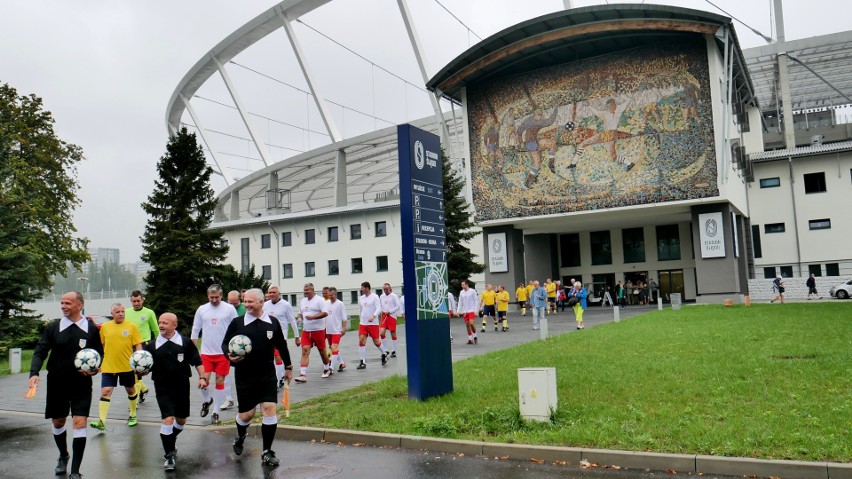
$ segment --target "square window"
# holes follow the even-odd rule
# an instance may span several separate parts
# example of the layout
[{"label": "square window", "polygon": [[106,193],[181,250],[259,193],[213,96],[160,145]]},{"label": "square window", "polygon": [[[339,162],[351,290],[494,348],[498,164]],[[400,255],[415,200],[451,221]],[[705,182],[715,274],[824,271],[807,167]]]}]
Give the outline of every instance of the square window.
[{"label": "square window", "polygon": [[785,232],[785,223],[777,223],[773,224],[767,224],[763,227],[766,234],[775,233],[781,233]]},{"label": "square window", "polygon": [[[291,305],[297,305],[298,303],[296,294],[291,294],[289,298],[289,301]],[[282,299],[284,296],[285,295],[282,295]]]},{"label": "square window", "polygon": [[281,245],[283,246],[281,247],[287,247],[292,246],[292,232],[283,232],[281,237],[282,241]]},{"label": "square window", "polygon": [[386,223],[385,221],[375,222],[375,237],[385,237],[387,234],[387,228]]},{"label": "square window", "polygon": [[763,268],[764,272],[764,278],[767,279],[775,279],[776,277],[776,268],[774,267],[765,267]]},{"label": "square window", "polygon": [[350,303],[353,304],[357,304],[358,302],[359,296],[359,292],[357,291],[350,291]]},{"label": "square window", "polygon": [[809,229],[812,230],[831,229],[831,220],[827,218],[823,219],[809,220]]},{"label": "square window", "polygon": [[812,274],[818,277],[822,276],[821,265],[819,264],[813,264],[808,266],[809,272],[809,274]]},{"label": "square window", "polygon": [[377,256],[376,259],[377,271],[381,272],[382,271],[388,271],[388,257],[386,256]]},{"label": "square window", "polygon": [[678,260],[681,259],[679,232],[679,227],[676,225],[662,225],[656,227],[658,261]]},{"label": "square window", "polygon": [[773,178],[766,178],[760,179],[759,184],[760,182],[760,188],[764,188],[779,187],[780,185],[780,177],[775,177]]},{"label": "square window", "polygon": [[826,262],[825,267],[826,276],[839,276],[839,263],[827,263]]},{"label": "square window", "polygon": [[781,266],[779,269],[779,274],[784,278],[792,278],[793,274],[793,270],[792,266]]},{"label": "square window", "polygon": [[341,301],[342,303],[344,295],[342,291],[338,291],[337,294],[337,300]]},{"label": "square window", "polygon": [[592,265],[605,265],[612,264],[612,253],[610,232],[608,231],[590,232]]},{"label": "square window", "polygon": [[269,234],[262,234],[261,237],[261,248],[263,249],[267,249],[271,247],[271,235]]},{"label": "square window", "polygon": [[305,232],[305,244],[314,244],[315,242],[315,230],[313,229],[306,229]]},{"label": "square window", "polygon": [[339,273],[339,264],[338,260],[329,260],[328,263],[328,270],[329,270],[328,274],[331,275],[338,275]]},{"label": "square window", "polygon": [[353,224],[351,225],[350,226],[350,239],[353,240],[361,239],[361,225],[359,224]]},{"label": "square window", "polygon": [[282,277],[285,278],[293,278],[293,265],[291,264],[282,264]]},{"label": "square window", "polygon": [[643,227],[622,230],[622,236],[624,260],[625,263],[638,263],[645,262],[645,254],[644,231]]},{"label": "square window", "polygon": [[581,265],[580,244],[579,234],[573,233],[575,234],[563,234],[559,236],[560,245],[561,267],[573,267]]},{"label": "square window", "polygon": [[334,226],[335,227],[329,227],[328,230],[328,242],[337,242],[338,240],[338,227]]},{"label": "square window", "polygon": [[826,187],[825,176],[824,172],[805,174],[804,176],[805,194],[827,192]]},{"label": "square window", "polygon": [[352,273],[362,273],[363,269],[362,258],[351,258]]},{"label": "square window", "polygon": [[315,262],[306,262],[305,265],[305,276],[307,277],[311,277],[315,276]]},{"label": "square window", "polygon": [[265,280],[271,280],[272,276],[271,265],[263,265],[262,268],[262,278]]}]

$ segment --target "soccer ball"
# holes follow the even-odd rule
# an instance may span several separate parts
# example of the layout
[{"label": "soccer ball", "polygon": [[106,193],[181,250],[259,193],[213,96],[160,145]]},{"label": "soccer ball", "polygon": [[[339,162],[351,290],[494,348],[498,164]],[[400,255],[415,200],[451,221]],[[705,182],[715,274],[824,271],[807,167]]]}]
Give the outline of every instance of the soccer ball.
[{"label": "soccer ball", "polygon": [[94,372],[100,367],[101,361],[101,355],[95,350],[88,347],[77,352],[75,356],[74,363],[75,366],[78,370],[88,372]]},{"label": "soccer ball", "polygon": [[252,342],[247,336],[243,335],[236,335],[229,341],[228,345],[228,349],[230,354],[236,356],[244,356],[248,354],[252,351]]},{"label": "soccer ball", "polygon": [[144,374],[150,372],[153,365],[153,357],[150,352],[143,350],[137,350],[132,353],[129,363],[131,368],[135,373]]}]

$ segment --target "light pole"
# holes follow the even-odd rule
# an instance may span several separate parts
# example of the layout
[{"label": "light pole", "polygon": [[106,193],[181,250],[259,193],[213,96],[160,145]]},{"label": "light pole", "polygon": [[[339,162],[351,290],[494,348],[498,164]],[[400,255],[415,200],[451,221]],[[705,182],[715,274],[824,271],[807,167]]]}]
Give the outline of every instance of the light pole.
[{"label": "light pole", "polygon": [[78,276],[77,281],[81,282],[81,286],[80,286],[79,290],[82,294],[83,291],[86,287],[89,280],[87,277],[79,277]]}]

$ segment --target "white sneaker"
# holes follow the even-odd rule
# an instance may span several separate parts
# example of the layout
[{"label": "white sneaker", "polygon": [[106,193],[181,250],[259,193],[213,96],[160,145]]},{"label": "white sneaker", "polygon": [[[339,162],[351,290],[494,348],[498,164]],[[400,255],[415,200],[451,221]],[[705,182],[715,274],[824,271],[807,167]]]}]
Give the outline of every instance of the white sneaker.
[{"label": "white sneaker", "polygon": [[321,376],[321,378],[327,378],[331,376],[331,374],[332,374],[330,369],[325,369],[327,370],[324,370]]},{"label": "white sneaker", "polygon": [[307,382],[307,378],[305,375],[301,375],[297,377],[293,380],[299,383],[303,383]]}]

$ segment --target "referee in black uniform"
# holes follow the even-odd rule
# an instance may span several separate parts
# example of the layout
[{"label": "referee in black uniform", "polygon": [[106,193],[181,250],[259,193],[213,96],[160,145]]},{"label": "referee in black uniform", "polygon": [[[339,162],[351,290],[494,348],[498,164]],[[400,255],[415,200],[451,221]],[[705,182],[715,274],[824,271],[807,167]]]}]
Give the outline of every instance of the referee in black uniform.
[{"label": "referee in black uniform", "polygon": [[82,477],[79,472],[86,444],[87,423],[92,397],[92,378],[100,369],[90,373],[77,370],[74,364],[75,355],[82,349],[89,348],[96,350],[102,357],[104,353],[98,329],[92,321],[82,315],[84,300],[80,292],[69,292],[62,296],[60,305],[64,318],[52,322],[48,325],[36,346],[32,358],[29,382],[31,388],[36,387],[40,381],[39,373],[46,358],[50,354],[47,366],[47,386],[45,418],[52,420],[54,439],[60,454],[55,471],[56,475],[66,475],[69,456],[67,445],[66,425],[67,417],[70,411],[73,422],[73,431],[71,471],[70,479],[78,479]]},{"label": "referee in black uniform", "polygon": [[198,350],[193,342],[176,331],[177,317],[172,313],[163,313],[158,320],[159,335],[145,347],[153,356],[152,374],[156,392],[156,397],[161,413],[162,421],[160,435],[165,454],[164,470],[173,472],[176,467],[176,437],[183,429],[190,410],[190,380],[192,374],[191,367],[195,367],[199,375],[198,388],[208,387],[210,375],[205,373]]},{"label": "referee in black uniform", "polygon": [[292,377],[292,366],[286,339],[282,331],[279,321],[263,312],[264,294],[260,289],[250,289],[245,294],[244,303],[246,313],[232,321],[225,335],[222,345],[222,351],[228,351],[229,340],[237,335],[245,335],[251,340],[252,348],[250,353],[242,357],[227,355],[235,368],[235,383],[239,406],[236,422],[238,434],[233,443],[234,452],[238,455],[242,454],[245,435],[259,404],[263,416],[261,429],[263,446],[262,464],[274,467],[280,464],[271,448],[278,424],[277,407],[277,382],[274,361],[273,347],[278,349],[285,364],[285,378],[288,382]]}]

